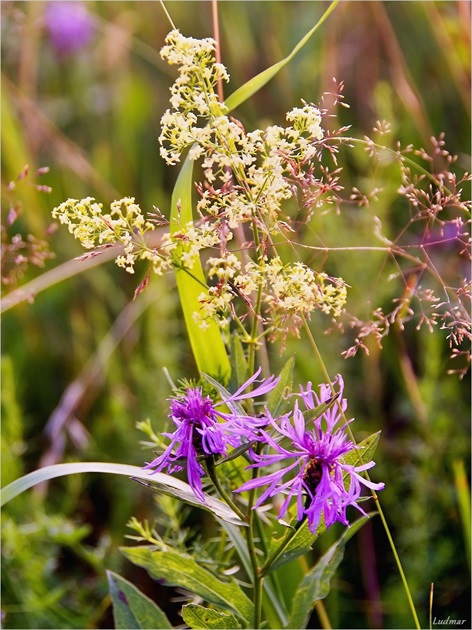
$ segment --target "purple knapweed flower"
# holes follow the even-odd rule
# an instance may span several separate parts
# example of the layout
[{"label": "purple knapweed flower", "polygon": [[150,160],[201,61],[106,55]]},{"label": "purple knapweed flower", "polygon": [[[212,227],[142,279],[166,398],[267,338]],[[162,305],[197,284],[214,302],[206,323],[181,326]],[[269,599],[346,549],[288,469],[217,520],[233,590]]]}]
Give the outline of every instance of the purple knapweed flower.
[{"label": "purple knapweed flower", "polygon": [[[356,503],[361,493],[361,484],[373,490],[383,490],[384,483],[373,483],[358,474],[375,466],[373,461],[356,466],[344,463],[343,456],[355,447],[346,434],[346,423],[336,429],[347,406],[346,400],[342,399],[343,387],[342,376],[336,378],[339,389],[336,401],[315,420],[305,420],[306,413],[301,411],[296,400],[292,420],[288,414],[277,421],[270,421],[275,433],[272,437],[266,430],[262,430],[263,441],[275,451],[259,455],[252,453],[255,463],[248,468],[262,468],[272,464],[278,464],[282,466],[279,470],[253,479],[243,484],[236,492],[241,492],[267,486],[253,507],[258,507],[269,498],[280,493],[287,494],[279,512],[279,518],[284,516],[294,496],[297,503],[297,517],[299,521],[306,517],[310,531],[315,533],[323,513],[327,528],[337,521],[347,525],[346,510],[351,504],[365,515],[365,511]],[[332,389],[327,385],[321,385],[319,396],[314,392],[309,382],[306,390],[301,390],[301,398],[308,412],[323,403],[332,402]],[[277,439],[288,438],[292,445],[284,447]],[[292,472],[290,478],[285,480],[286,476]],[[314,428],[306,427],[312,423]]]},{"label": "purple knapweed flower", "polygon": [[[201,478],[206,473],[199,460],[214,455],[228,455],[228,447],[237,447],[248,433],[234,419],[239,412],[235,409],[233,403],[265,394],[276,386],[279,379],[272,376],[264,381],[252,391],[245,392],[254,382],[260,373],[260,369],[233,394],[216,404],[209,396],[203,396],[202,388],[187,388],[186,394],[171,400],[171,412],[169,416],[178,427],[173,433],[163,433],[163,435],[170,438],[171,442],[165,451],[144,468],[152,470],[158,473],[164,469],[171,473],[186,468],[188,481],[195,495],[204,501]],[[257,419],[244,414],[237,417],[244,419],[248,426],[253,422],[257,425]],[[229,414],[216,408],[225,404],[231,409]]]},{"label": "purple knapweed flower", "polygon": [[84,4],[77,0],[72,1],[65,1],[49,2],[46,9],[45,18],[45,25],[49,34],[51,43],[60,57],[66,57],[76,52],[86,46],[93,36],[93,19],[91,15]]}]

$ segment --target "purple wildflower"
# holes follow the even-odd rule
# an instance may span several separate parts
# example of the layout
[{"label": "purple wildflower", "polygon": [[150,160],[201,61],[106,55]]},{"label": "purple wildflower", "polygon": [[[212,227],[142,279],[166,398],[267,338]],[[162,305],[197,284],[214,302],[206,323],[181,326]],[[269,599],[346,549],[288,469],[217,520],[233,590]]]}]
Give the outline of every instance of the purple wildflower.
[{"label": "purple wildflower", "polygon": [[[246,482],[236,491],[240,492],[266,486],[267,487],[253,507],[258,507],[268,498],[280,493],[287,494],[279,512],[279,519],[285,514],[293,497],[296,497],[298,521],[307,516],[309,529],[314,533],[320,522],[322,513],[327,528],[337,521],[349,526],[346,516],[346,508],[351,505],[357,508],[361,513],[366,514],[357,503],[361,493],[361,484],[375,490],[383,489],[384,483],[373,483],[362,477],[360,473],[374,466],[374,461],[357,466],[350,465],[343,463],[343,456],[354,448],[345,431],[345,424],[336,429],[347,406],[346,400],[342,399],[343,383],[341,376],[337,376],[339,399],[319,417],[314,420],[312,429],[307,429],[305,418],[296,401],[293,413],[293,425],[288,415],[271,423],[278,435],[274,438],[266,431],[262,429],[263,439],[276,453],[252,454],[255,461],[249,468],[261,468],[271,464],[278,463],[284,465],[279,470]],[[309,382],[306,390],[301,390],[301,398],[307,410],[311,410],[321,404],[329,401],[332,395],[331,388],[325,384],[321,386],[319,396],[313,391]],[[291,446],[285,449],[276,438],[288,438],[291,442]],[[293,470],[296,474],[287,480],[283,479]],[[347,488],[345,477],[350,481]]]},{"label": "purple wildflower", "polygon": [[[206,473],[199,460],[214,455],[227,455],[229,447],[239,447],[242,438],[248,436],[248,430],[238,424],[243,420],[250,426],[253,421],[257,426],[257,419],[244,415],[238,415],[238,422],[233,421],[238,413],[234,406],[238,401],[263,395],[275,387],[279,381],[273,376],[263,382],[254,390],[244,393],[247,388],[255,381],[261,370],[260,369],[234,393],[221,402],[215,404],[209,396],[203,396],[201,388],[188,388],[185,395],[172,399],[170,417],[178,428],[172,433],[162,433],[171,439],[171,443],[161,455],[145,466],[145,469],[153,469],[153,473],[165,469],[169,472],[179,471],[186,467],[188,481],[196,496],[204,501],[201,478]],[[226,413],[217,409],[217,405],[227,405],[232,413]]]},{"label": "purple wildflower", "polygon": [[60,57],[65,57],[74,53],[87,45],[91,39],[93,34],[93,19],[83,3],[77,0],[71,1],[48,2],[45,17],[45,22],[50,38],[52,44]]}]

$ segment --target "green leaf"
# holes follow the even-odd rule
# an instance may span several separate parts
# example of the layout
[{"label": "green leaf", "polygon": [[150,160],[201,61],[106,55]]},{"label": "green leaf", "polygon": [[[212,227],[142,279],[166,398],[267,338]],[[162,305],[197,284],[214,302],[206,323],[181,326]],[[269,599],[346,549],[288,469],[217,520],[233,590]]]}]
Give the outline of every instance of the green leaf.
[{"label": "green leaf", "polygon": [[283,403],[287,397],[287,395],[291,393],[293,386],[293,373],[295,362],[295,357],[293,356],[288,359],[281,372],[279,381],[276,387],[269,393],[267,401],[267,407],[270,413],[275,417],[279,412]]},{"label": "green leaf", "polygon": [[253,441],[242,444],[238,447],[237,447],[230,451],[228,455],[216,461],[215,465],[218,466],[233,460],[243,455],[258,442],[254,439]]},{"label": "green leaf", "polygon": [[347,529],[333,546],[331,546],[318,562],[305,576],[296,593],[292,606],[291,616],[286,628],[305,628],[308,622],[312,609],[316,602],[324,598],[328,595],[330,588],[330,582],[343,558],[345,545],[348,540],[366,523],[369,517],[363,517],[354,523]]},{"label": "green leaf", "polygon": [[121,475],[146,482],[156,490],[160,492],[177,498],[185,502],[211,512],[219,518],[240,526],[246,525],[228,506],[206,494],[204,503],[194,494],[189,484],[164,473],[151,473],[139,467],[122,464],[95,462],[78,462],[76,463],[61,464],[44,467],[21,477],[2,489],[0,505],[2,506],[12,499],[26,490],[38,484],[51,479],[72,474],[89,473],[104,473]]},{"label": "green leaf", "polygon": [[231,384],[236,388],[242,383],[244,383],[248,378],[248,364],[245,356],[241,339],[237,332],[233,332],[230,339],[230,351],[232,370],[232,375]]},{"label": "green leaf", "polygon": [[168,585],[183,588],[198,595],[208,602],[234,613],[249,623],[253,616],[254,605],[241,589],[235,581],[225,582],[218,578],[198,564],[192,557],[168,547],[164,550],[152,550],[148,545],[128,548],[121,548],[122,553],[134,564],[147,570],[153,578],[165,581]]},{"label": "green leaf", "polygon": [[363,463],[371,462],[377,447],[381,431],[371,435],[358,444],[356,447],[344,455],[343,460],[345,464],[357,466]]},{"label": "green leaf", "polygon": [[205,629],[240,629],[241,626],[236,617],[231,613],[225,613],[212,609],[207,608],[194,604],[183,605],[181,613],[184,621],[190,628]]},{"label": "green leaf", "polygon": [[[231,372],[231,368],[219,327],[214,320],[210,321],[206,330],[201,329],[193,318],[193,314],[201,309],[198,297],[203,293],[208,293],[205,277],[200,260],[196,260],[191,271],[178,267],[176,271],[176,280],[188,335],[196,363],[200,372],[205,371],[224,382],[228,382]],[[193,173],[193,161],[187,157],[183,164],[173,191],[171,205],[170,231],[171,235],[183,225],[193,220],[192,205]]]},{"label": "green leaf", "polygon": [[141,592],[131,583],[112,571],[107,571],[107,575],[110,593],[112,599],[115,628],[131,630],[134,629],[170,629],[172,626],[164,613],[154,602]]},{"label": "green leaf", "polygon": [[225,103],[229,111],[234,109],[254,94],[273,78],[286,64],[290,62],[293,58],[308,41],[312,36],[324,22],[337,5],[340,0],[334,0],[317,23],[298,43],[287,57],[266,69],[248,81],[229,96]]},{"label": "green leaf", "polygon": [[217,390],[220,396],[230,410],[235,414],[243,416],[246,414],[243,408],[239,403],[234,401],[226,402],[231,396],[231,393],[222,385],[216,380],[207,374],[202,371],[202,376]]},{"label": "green leaf", "polygon": [[273,539],[270,546],[269,557],[274,557],[274,561],[263,571],[263,575],[266,575],[299,557],[311,551],[312,546],[316,540],[326,529],[323,516],[322,517],[319,525],[314,535],[309,529],[307,519],[294,531],[288,532],[285,537],[278,539]]}]

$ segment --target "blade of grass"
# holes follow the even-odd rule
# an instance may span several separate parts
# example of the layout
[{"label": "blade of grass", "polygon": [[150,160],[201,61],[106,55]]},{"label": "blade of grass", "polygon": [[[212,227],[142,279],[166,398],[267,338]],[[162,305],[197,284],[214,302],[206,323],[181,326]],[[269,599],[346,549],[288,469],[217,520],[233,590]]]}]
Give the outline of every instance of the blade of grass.
[{"label": "blade of grass", "polygon": [[298,43],[287,57],[266,69],[248,81],[229,96],[225,103],[229,111],[234,109],[249,98],[273,78],[284,66],[288,64],[303,47],[326,20],[338,4],[340,0],[334,0],[315,25]]},{"label": "blade of grass", "polygon": [[[176,280],[187,330],[190,342],[197,366],[200,372],[205,372],[224,382],[229,380],[231,369],[227,353],[222,338],[221,332],[216,322],[212,320],[204,331],[195,321],[192,315],[200,310],[199,296],[203,293],[207,293],[206,282],[202,266],[200,260],[196,260],[190,274],[184,267],[176,269]],[[183,164],[172,195],[170,229],[171,234],[178,230],[180,226],[192,221],[193,162],[187,157]]]},{"label": "blade of grass", "polygon": [[204,502],[197,498],[188,484],[167,474],[161,473],[150,473],[142,468],[135,466],[123,464],[102,462],[75,462],[54,465],[41,468],[17,479],[1,490],[0,506],[2,506],[26,490],[48,480],[73,474],[88,473],[101,473],[121,475],[134,479],[153,483],[158,491],[174,496],[186,502],[211,512],[218,517],[233,524],[244,525],[231,509],[220,501],[206,494]]},{"label": "blade of grass", "polygon": [[453,463],[454,477],[460,516],[464,534],[464,541],[468,562],[470,567],[471,555],[471,542],[470,538],[471,526],[471,513],[470,490],[464,465],[463,460],[454,460]]}]

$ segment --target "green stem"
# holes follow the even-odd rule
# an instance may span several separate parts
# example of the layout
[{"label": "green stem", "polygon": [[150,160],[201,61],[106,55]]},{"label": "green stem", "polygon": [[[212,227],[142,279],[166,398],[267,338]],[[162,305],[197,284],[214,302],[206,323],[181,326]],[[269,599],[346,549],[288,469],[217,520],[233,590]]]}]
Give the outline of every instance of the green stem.
[{"label": "green stem", "polygon": [[[257,555],[254,537],[254,513],[252,509],[254,498],[254,491],[251,491],[248,506],[248,515],[244,514],[240,508],[236,505],[220,482],[215,471],[214,462],[210,459],[205,462],[205,467],[209,477],[224,500],[242,520],[248,523],[248,527],[244,528],[247,542],[249,555],[253,572],[254,606],[254,611],[253,628],[256,629],[260,628],[262,611],[262,594],[263,578],[260,572],[257,560]],[[257,474],[257,469],[252,474]]]},{"label": "green stem", "polygon": [[[381,507],[380,502],[376,493],[372,490],[372,498],[376,503],[379,514],[396,562],[410,608],[417,630],[421,630],[421,628],[409,587],[396,547],[387,522]],[[334,387],[315,340],[307,323],[306,319],[302,316],[304,328],[314,353],[320,365],[320,367],[331,389],[335,393]],[[347,425],[351,440],[356,444],[353,434],[348,423]],[[362,457],[359,452],[359,456],[362,464]],[[342,416],[345,418],[344,414],[341,409]],[[365,477],[369,478],[367,472]]]},{"label": "green stem", "polygon": [[[263,577],[260,572],[257,560],[256,548],[254,538],[254,514],[252,510],[251,500],[248,506],[249,511],[248,514],[249,521],[248,526],[245,530],[249,554],[253,572],[254,605],[254,617],[253,628],[256,629],[260,628],[262,608],[262,593]],[[254,495],[252,491],[250,495]]]},{"label": "green stem", "polygon": [[319,618],[321,625],[324,630],[331,630],[332,626],[327,612],[323,600],[318,600],[315,604],[315,608]]},{"label": "green stem", "polygon": [[222,485],[219,480],[215,470],[213,461],[205,461],[205,467],[209,477],[221,496],[227,504],[239,517],[242,521],[247,521],[246,515],[233,501],[228,493]]},{"label": "green stem", "polygon": [[[247,518],[249,527],[246,530],[246,536],[253,573],[254,603],[254,629],[260,628],[262,611],[262,596],[263,576],[258,565],[254,535],[254,528],[256,516],[253,508],[255,497],[255,488],[249,491],[248,506],[248,514]],[[259,473],[259,468],[252,468],[252,480],[256,479]],[[257,445],[256,450],[260,451],[262,445]]]},{"label": "green stem", "polygon": [[271,567],[280,557],[284,552],[294,537],[296,535],[306,519],[306,515],[304,515],[302,520],[299,522],[298,526],[290,531],[286,536],[277,549],[270,558],[268,558],[264,564],[260,569],[261,575],[266,575]]}]

